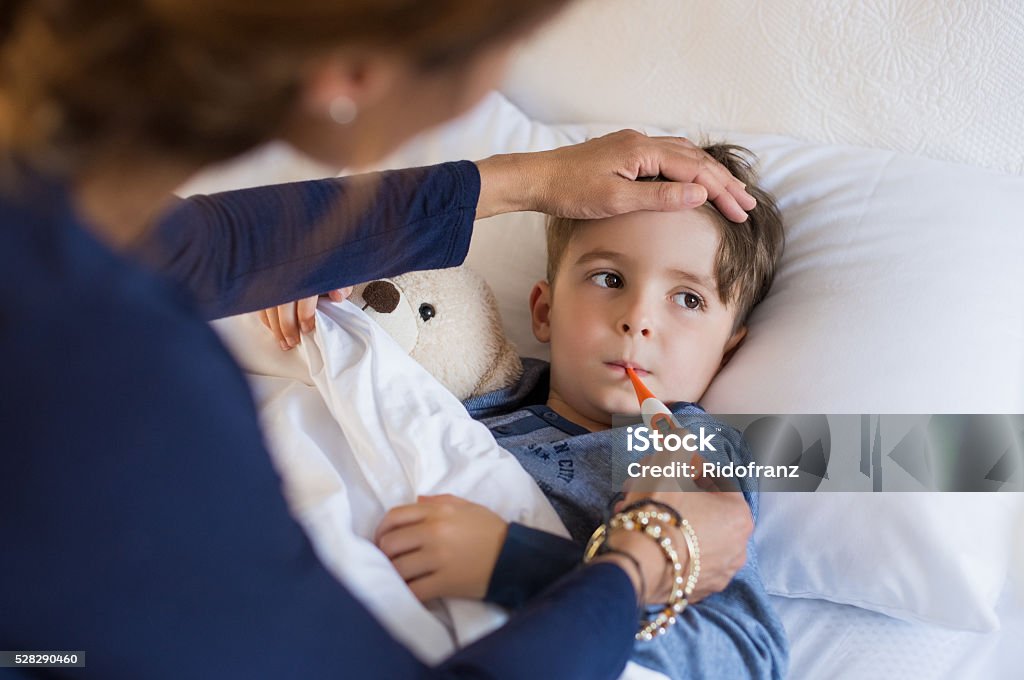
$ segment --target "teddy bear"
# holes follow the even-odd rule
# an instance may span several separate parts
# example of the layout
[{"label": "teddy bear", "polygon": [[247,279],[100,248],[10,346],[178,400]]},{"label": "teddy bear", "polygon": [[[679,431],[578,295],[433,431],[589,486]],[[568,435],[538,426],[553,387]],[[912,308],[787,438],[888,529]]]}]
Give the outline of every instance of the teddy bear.
[{"label": "teddy bear", "polygon": [[520,378],[523,368],[516,349],[505,336],[495,296],[482,277],[466,266],[445,269],[418,271],[372,281],[355,286],[349,299],[371,317],[409,353],[460,400],[508,387]]}]

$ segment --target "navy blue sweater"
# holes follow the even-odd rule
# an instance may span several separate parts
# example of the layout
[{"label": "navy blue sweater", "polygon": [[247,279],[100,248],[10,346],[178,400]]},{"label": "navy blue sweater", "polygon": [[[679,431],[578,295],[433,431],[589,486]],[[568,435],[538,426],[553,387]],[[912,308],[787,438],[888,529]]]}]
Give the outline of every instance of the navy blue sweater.
[{"label": "navy blue sweater", "polygon": [[290,517],[258,427],[257,416],[243,376],[204,319],[254,310],[349,284],[411,270],[457,265],[467,252],[479,189],[479,174],[471,162],[386,173],[365,184],[331,179],[192,198],[178,203],[152,237],[125,253],[111,252],[84,228],[61,185],[31,179],[0,192],[0,373],[0,650],[85,650],[87,667],[66,671],[71,678],[216,678],[615,677],[628,658],[637,617],[633,592],[625,572],[610,564],[577,570],[514,617],[503,630],[455,654],[439,668],[427,669],[385,631],[358,601],[321,566],[301,529]]}]

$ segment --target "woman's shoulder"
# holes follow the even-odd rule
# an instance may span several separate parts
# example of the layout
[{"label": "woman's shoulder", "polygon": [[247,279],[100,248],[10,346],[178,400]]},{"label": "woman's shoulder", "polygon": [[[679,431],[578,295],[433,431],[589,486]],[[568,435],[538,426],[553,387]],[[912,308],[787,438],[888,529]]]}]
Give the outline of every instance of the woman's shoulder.
[{"label": "woman's shoulder", "polygon": [[[197,314],[186,294],[149,271],[107,248],[90,234],[73,210],[67,197],[51,186],[45,190],[37,185],[22,197],[0,196],[0,292],[5,302],[0,314],[0,350],[15,398],[4,401],[5,421],[21,423],[27,439],[21,443],[30,450],[98,449],[124,433],[126,445],[134,435],[144,442],[150,434],[211,413],[252,430],[252,444],[259,445],[255,416],[243,377],[213,331]],[[187,431],[181,429],[167,440],[183,440]]]}]

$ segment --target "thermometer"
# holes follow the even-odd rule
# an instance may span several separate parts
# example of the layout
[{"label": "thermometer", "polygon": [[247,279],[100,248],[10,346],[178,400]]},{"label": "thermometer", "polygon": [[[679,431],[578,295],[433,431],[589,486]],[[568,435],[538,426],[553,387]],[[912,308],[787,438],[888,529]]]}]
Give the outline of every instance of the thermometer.
[{"label": "thermometer", "polygon": [[632,383],[640,405],[642,418],[646,426],[652,430],[658,431],[666,435],[674,429],[680,429],[680,425],[673,416],[671,410],[652,393],[640,379],[632,368],[626,367],[626,372]]}]

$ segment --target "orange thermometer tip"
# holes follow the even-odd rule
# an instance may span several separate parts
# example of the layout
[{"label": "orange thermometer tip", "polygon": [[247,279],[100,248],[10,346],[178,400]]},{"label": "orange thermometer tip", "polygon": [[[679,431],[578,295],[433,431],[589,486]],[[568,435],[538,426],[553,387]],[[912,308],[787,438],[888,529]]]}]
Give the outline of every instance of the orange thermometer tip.
[{"label": "orange thermometer tip", "polygon": [[661,431],[667,434],[674,427],[678,427],[678,424],[667,406],[655,397],[631,368],[626,368],[626,372],[631,381],[640,404],[641,415],[646,426],[651,429]]},{"label": "orange thermometer tip", "polygon": [[626,372],[631,381],[637,396],[638,402],[642,405],[645,400],[655,398],[653,393],[646,387],[631,367],[626,367]]}]

